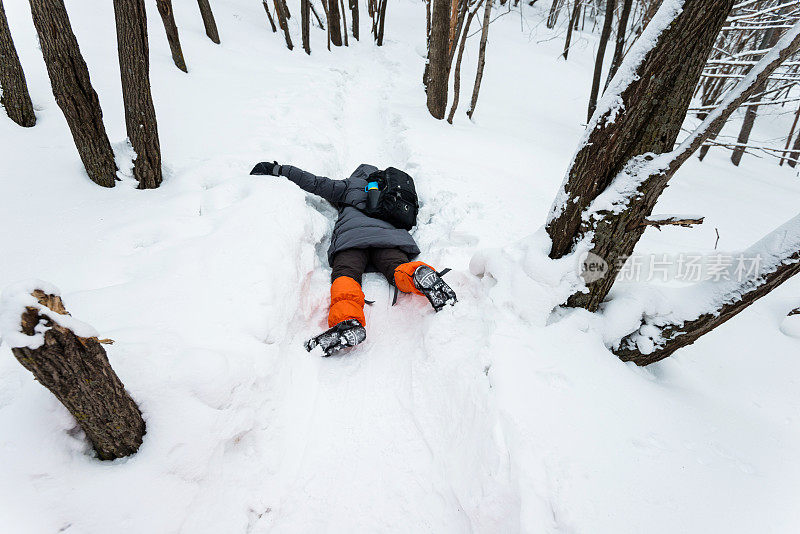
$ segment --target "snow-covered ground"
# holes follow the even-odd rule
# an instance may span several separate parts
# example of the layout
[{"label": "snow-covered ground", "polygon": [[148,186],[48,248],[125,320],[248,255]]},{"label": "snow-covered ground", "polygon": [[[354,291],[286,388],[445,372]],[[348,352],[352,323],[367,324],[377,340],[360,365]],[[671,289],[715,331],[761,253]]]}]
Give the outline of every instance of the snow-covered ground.
[{"label": "snow-covered ground", "polygon": [[[540,24],[542,6],[504,15],[492,25],[485,76],[474,124],[463,115],[472,82],[477,35],[464,60],[462,107],[453,126],[429,118],[421,82],[424,46],[425,4],[414,0],[390,2],[384,48],[373,47],[362,24],[363,42],[327,53],[322,30],[312,31],[313,56],[286,50],[280,35],[272,34],[258,0],[213,1],[223,45],[207,40],[194,2],[174,2],[189,74],[174,69],[154,2],[148,2],[153,87],[167,177],[159,190],[137,191],[130,176],[111,191],[95,186],[85,176],[47,78],[26,1],[4,3],[37,110],[38,126],[22,130],[0,113],[0,288],[33,276],[57,284],[71,313],[117,343],[106,347],[112,364],[145,414],[148,432],[137,456],[113,462],[96,461],[64,408],[14,359],[6,343],[0,350],[0,533],[481,532],[667,533],[682,532],[797,532],[800,526],[800,341],[796,325],[780,323],[800,302],[800,280],[792,280],[719,329],[667,360],[644,369],[622,363],[605,348],[604,331],[623,319],[572,312],[554,319],[549,312],[564,297],[561,277],[570,267],[545,260],[541,227],[582,131],[596,39],[582,34],[566,62],[558,58],[563,39]],[[368,339],[346,356],[323,359],[305,353],[301,341],[325,327],[329,274],[325,253],[335,211],[282,179],[247,175],[254,161],[274,159],[340,179],[362,162],[406,168],[416,177],[423,205],[415,235],[429,264],[454,268],[448,279],[460,296],[459,305],[435,315],[424,299],[403,295],[392,308],[390,287],[376,275],[366,275]],[[702,214],[706,223],[694,229],[649,230],[639,252],[707,252],[725,250],[743,249],[798,212],[800,181],[794,171],[748,155],[736,169],[720,149],[684,165],[656,211]],[[111,2],[66,1],[103,108],[109,135],[124,162],[125,135]],[[786,135],[789,116],[759,120],[754,136],[763,139]],[[617,298],[636,294],[633,284],[619,284]]]}]

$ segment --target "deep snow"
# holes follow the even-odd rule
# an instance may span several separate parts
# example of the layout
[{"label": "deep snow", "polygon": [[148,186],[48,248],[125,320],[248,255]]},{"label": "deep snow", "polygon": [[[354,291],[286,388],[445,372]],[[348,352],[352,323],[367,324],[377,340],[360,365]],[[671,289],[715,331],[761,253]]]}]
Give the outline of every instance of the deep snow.
[{"label": "deep snow", "polygon": [[[223,45],[209,42],[193,2],[174,2],[189,74],[174,69],[155,7],[148,1],[153,87],[167,176],[160,190],[136,191],[130,176],[109,191],[87,180],[50,89],[25,1],[4,2],[37,110],[38,126],[22,130],[0,113],[0,288],[33,276],[60,286],[67,309],[117,343],[107,346],[110,361],[147,417],[148,433],[137,456],[106,464],[94,459],[64,408],[17,363],[5,341],[0,352],[0,533],[259,532],[796,532],[800,524],[800,386],[800,338],[785,314],[800,303],[800,280],[793,280],[678,355],[643,370],[616,360],[605,348],[608,336],[638,323],[643,305],[659,287],[620,283],[607,315],[549,313],[563,298],[571,265],[545,260],[547,245],[540,230],[581,134],[596,39],[582,34],[566,63],[557,58],[563,42],[541,24],[541,6],[498,18],[492,27],[483,86],[473,124],[459,110],[454,126],[429,118],[421,85],[425,9],[419,1],[399,0],[389,6],[385,47],[376,49],[367,38],[350,48],[326,52],[323,31],[312,31],[313,56],[286,50],[281,36],[270,33],[259,1],[223,0],[213,2]],[[427,262],[455,269],[447,277],[459,295],[459,305],[434,316],[425,299],[403,295],[392,309],[390,288],[377,275],[366,276],[368,339],[347,356],[322,359],[307,355],[301,342],[325,326],[329,272],[325,256],[335,210],[283,180],[246,175],[254,162],[272,158],[338,179],[363,162],[406,168],[415,175],[423,205],[416,236]],[[800,184],[795,172],[747,155],[736,169],[722,150],[712,150],[706,161],[689,160],[659,203],[657,212],[704,214],[700,228],[649,231],[637,250],[642,253],[713,252],[718,228],[720,250],[743,250],[797,213]],[[111,2],[66,1],[103,108],[109,134],[124,163],[125,135]],[[754,138],[786,135],[786,115],[758,121]],[[462,103],[468,100],[477,36],[465,56]]]}]

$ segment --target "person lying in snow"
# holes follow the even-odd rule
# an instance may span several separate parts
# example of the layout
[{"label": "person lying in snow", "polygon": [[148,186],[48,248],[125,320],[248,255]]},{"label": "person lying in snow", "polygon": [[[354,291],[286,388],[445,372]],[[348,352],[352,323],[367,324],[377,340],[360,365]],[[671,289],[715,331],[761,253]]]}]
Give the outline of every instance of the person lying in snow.
[{"label": "person lying in snow", "polygon": [[249,174],[286,177],[307,192],[317,195],[332,203],[338,210],[338,219],[334,227],[327,257],[332,268],[331,301],[328,319],[329,330],[308,341],[305,346],[308,351],[318,346],[322,348],[324,355],[328,356],[344,348],[357,345],[366,338],[364,307],[365,299],[361,286],[362,275],[369,267],[383,274],[389,282],[404,293],[413,293],[426,296],[437,313],[447,304],[453,305],[457,301],[455,293],[442,279],[439,273],[429,265],[420,261],[410,261],[421,252],[410,233],[384,220],[367,215],[368,186],[373,188],[383,172],[371,165],[362,164],[345,180],[335,180],[315,175],[290,165],[281,165],[276,162],[259,162]]}]

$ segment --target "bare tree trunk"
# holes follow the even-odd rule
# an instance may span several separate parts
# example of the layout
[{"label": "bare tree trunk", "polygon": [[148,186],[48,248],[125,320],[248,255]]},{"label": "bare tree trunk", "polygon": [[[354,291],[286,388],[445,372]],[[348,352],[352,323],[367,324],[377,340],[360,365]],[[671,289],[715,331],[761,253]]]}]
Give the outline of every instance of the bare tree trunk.
[{"label": "bare tree trunk", "polygon": [[172,0],[157,0],[156,4],[164,26],[174,63],[178,69],[184,72],[188,72],[185,62],[179,38],[178,30],[175,22],[172,5]]},{"label": "bare tree trunk", "polygon": [[785,147],[780,160],[779,164],[781,167],[786,159],[787,152],[791,143],[798,121],[800,118],[800,106],[799,106],[795,116],[786,141]]},{"label": "bare tree trunk", "polygon": [[359,40],[360,21],[359,16],[359,9],[358,0],[349,0],[349,7],[351,11],[351,16],[352,34],[355,40]]},{"label": "bare tree trunk", "polygon": [[443,119],[445,115],[448,91],[449,69],[447,62],[449,56],[448,49],[448,39],[450,20],[450,0],[433,0],[431,34],[430,43],[427,100],[427,107],[432,116],[437,119]]},{"label": "bare tree trunk", "polygon": [[277,33],[277,28],[272,15],[269,9],[269,7],[268,0],[262,0],[262,4],[264,8],[268,18],[273,33]]},{"label": "bare tree trunk", "polygon": [[553,0],[548,16],[546,23],[546,28],[550,29],[554,28],[557,22],[558,17],[564,0]]},{"label": "bare tree trunk", "polygon": [[347,23],[346,18],[346,10],[344,0],[340,0],[340,10],[342,26],[342,33],[344,46],[349,46],[348,35]]},{"label": "bare tree trunk", "polygon": [[113,0],[116,22],[118,50],[127,134],[136,155],[134,163],[133,173],[139,184],[138,189],[155,189],[162,183],[161,155],[156,116],[151,93],[149,74],[149,51],[144,0]]},{"label": "bare tree trunk", "polygon": [[751,260],[760,259],[767,264],[758,266],[760,271],[752,275],[720,282],[702,282],[698,285],[713,283],[717,287],[720,297],[715,305],[698,316],[685,320],[678,320],[674,317],[667,318],[658,316],[645,317],[644,323],[640,329],[622,340],[615,352],[623,361],[631,361],[639,365],[648,365],[670,356],[677,350],[693,343],[700,337],[727,321],[793,276],[800,273],[800,214],[792,220],[767,236],[749,250],[735,256]]},{"label": "bare tree trunk", "polygon": [[581,0],[574,0],[574,4],[570,19],[570,22],[568,27],[567,32],[563,54],[564,59],[567,60],[569,51],[571,45],[571,41],[573,30],[578,29],[574,26],[576,26],[578,16],[580,12],[581,6]]},{"label": "bare tree trunk", "polygon": [[590,120],[596,107],[602,73],[605,52],[611,31],[614,12],[615,0],[607,0],[604,23],[601,34],[596,57],[592,87],[588,107],[587,121]]},{"label": "bare tree trunk", "polygon": [[327,38],[327,49],[330,53],[331,49],[331,30],[329,10],[327,6],[327,0],[321,0],[323,8],[325,12],[327,24],[327,32],[326,30]]},{"label": "bare tree trunk", "polygon": [[310,9],[316,20],[320,29],[326,29],[326,25],[324,25],[313,4],[312,0],[309,0]]},{"label": "bare tree trunk", "polygon": [[301,0],[301,16],[302,38],[302,45],[307,54],[311,55],[310,42],[310,0]]},{"label": "bare tree trunk", "polygon": [[198,4],[204,24],[205,30],[208,37],[216,44],[220,44],[220,40],[214,16],[209,3],[209,0],[198,0]]},{"label": "bare tree trunk", "polygon": [[605,87],[607,87],[615,74],[622,60],[624,53],[626,36],[628,21],[632,5],[632,0],[623,0],[623,5],[616,34],[614,53],[606,81]]},{"label": "bare tree trunk", "polygon": [[329,0],[327,9],[329,21],[328,26],[329,26],[331,42],[334,46],[342,46],[343,43],[341,29],[340,17],[338,0]]},{"label": "bare tree trunk", "polygon": [[104,127],[99,99],[91,84],[89,74],[70,24],[63,0],[30,0],[33,19],[39,38],[40,45],[56,101],[63,113],[70,129],[79,154],[89,177],[97,184],[106,187],[114,187],[117,170],[112,149]]},{"label": "bare tree trunk", "polygon": [[455,65],[454,76],[454,97],[451,109],[447,119],[448,123],[452,124],[456,110],[458,106],[460,94],[460,76],[461,64],[466,41],[471,23],[481,5],[484,0],[479,0],[474,10],[469,11],[463,30],[458,48],[458,52]]},{"label": "bare tree trunk", "polygon": [[379,10],[378,17],[378,21],[377,46],[382,46],[383,44],[384,38],[385,20],[388,0],[381,0]]},{"label": "bare tree trunk", "polygon": [[291,14],[287,4],[286,0],[280,0],[281,4],[282,4],[283,10],[287,20],[291,20]]},{"label": "bare tree trunk", "polygon": [[17,124],[24,127],[32,127],[37,123],[32,102],[29,93],[25,76],[14,45],[5,13],[2,0],[0,2],[0,103],[5,109],[8,116]]},{"label": "bare tree trunk", "polygon": [[[719,107],[677,147],[673,148],[699,77],[718,33],[733,4],[733,0],[709,0],[709,2],[684,4],[682,11],[676,12],[673,5],[665,4],[651,23],[660,18],[659,24],[668,23],[652,46],[637,52],[630,83],[614,88],[616,98],[605,105],[593,118],[548,220],[547,230],[553,242],[551,257],[559,258],[573,250],[576,244],[606,262],[608,268],[601,279],[585,283],[588,292],[573,294],[567,304],[595,311],[608,293],[624,259],[631,254],[645,227],[642,223],[677,170],[730,116],[778,66],[800,47],[800,23],[796,24],[780,41],[773,51],[758,62],[755,74],[743,79],[728,93]],[[610,202],[619,207],[612,210],[603,207]],[[604,192],[609,192],[596,204],[595,200]]]},{"label": "bare tree trunk", "polygon": [[792,148],[792,152],[789,155],[787,162],[790,167],[794,168],[800,158],[800,135],[798,135],[796,139]]},{"label": "bare tree trunk", "polygon": [[472,119],[476,107],[481,83],[485,66],[485,55],[487,43],[489,26],[491,21],[491,11],[493,0],[486,0],[479,50],[478,65],[470,106],[467,112],[468,117]]},{"label": "bare tree trunk", "polygon": [[[731,156],[731,160],[734,165],[738,166],[745,151],[745,146],[748,141],[757,116],[758,105],[751,105],[746,108],[744,120],[737,139],[738,146],[734,148]],[[774,29],[766,29],[762,38],[759,49],[771,48],[775,43],[777,35]],[[755,93],[761,93],[765,91],[767,87],[766,81],[756,89]]]},{"label": "bare tree trunk", "polygon": [[[288,26],[283,4],[282,4],[281,0],[274,0],[274,5],[279,25],[284,33],[286,44],[288,49],[291,50],[293,49],[293,45],[288,28]],[[336,2],[336,0],[332,0],[332,4]]]},{"label": "bare tree trunk", "polygon": [[96,337],[87,338],[79,337],[71,330],[58,324],[56,318],[60,315],[69,315],[64,308],[60,298],[37,289],[33,293],[40,307],[27,306],[20,319],[20,329],[22,333],[32,337],[38,329],[47,328],[43,335],[44,341],[39,348],[20,347],[12,348],[13,354],[22,365],[67,408],[85,433],[101,460],[112,460],[134,454],[141,445],[146,428],[139,409],[110,365],[105,351]]}]

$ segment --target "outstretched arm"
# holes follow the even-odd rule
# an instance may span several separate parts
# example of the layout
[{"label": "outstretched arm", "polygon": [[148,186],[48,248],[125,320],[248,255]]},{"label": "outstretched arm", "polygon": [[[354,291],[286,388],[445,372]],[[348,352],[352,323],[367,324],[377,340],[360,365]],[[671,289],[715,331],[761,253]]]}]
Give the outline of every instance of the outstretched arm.
[{"label": "outstretched arm", "polygon": [[290,165],[280,165],[276,162],[271,163],[263,162],[256,165],[250,174],[265,175],[284,176],[306,191],[319,196],[333,203],[341,202],[345,192],[347,185],[344,180],[333,180],[329,178],[321,176],[317,176],[311,173]]}]

